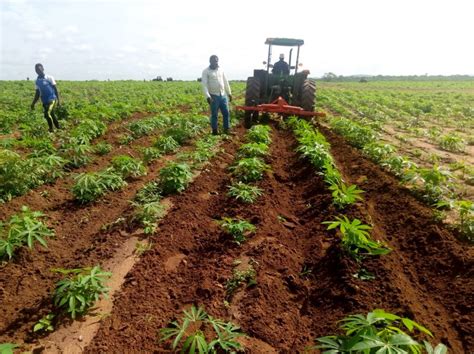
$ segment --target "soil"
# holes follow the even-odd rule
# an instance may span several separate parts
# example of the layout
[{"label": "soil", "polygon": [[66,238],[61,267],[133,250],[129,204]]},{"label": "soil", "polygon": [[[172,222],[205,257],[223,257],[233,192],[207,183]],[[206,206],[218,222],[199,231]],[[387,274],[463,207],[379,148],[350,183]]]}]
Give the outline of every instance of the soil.
[{"label": "soil", "polygon": [[[460,243],[450,231],[433,221],[431,210],[422,205],[393,178],[363,158],[343,140],[323,128],[333,147],[333,153],[346,179],[365,190],[364,201],[343,211],[346,216],[358,218],[373,225],[373,237],[388,244],[393,251],[388,255],[365,260],[362,266],[376,276],[375,280],[363,281],[354,276],[359,269],[357,264],[343,253],[337,236],[320,223],[341,214],[331,205],[331,197],[322,180],[309,165],[294,153],[295,143],[291,133],[274,128],[269,164],[273,170],[258,184],[265,192],[252,206],[238,203],[226,196],[230,178],[227,168],[233,160],[239,144],[237,140],[226,146],[226,151],[212,162],[212,168],[203,171],[186,192],[173,198],[173,207],[160,224],[159,232],[152,238],[153,248],[144,255],[128,274],[120,292],[116,298],[111,316],[103,320],[98,333],[85,352],[129,352],[133,351],[162,352],[170,350],[169,343],[157,342],[158,331],[192,304],[201,305],[212,315],[238,324],[247,335],[246,345],[249,352],[302,352],[317,337],[336,333],[338,320],[349,314],[362,313],[378,308],[412,318],[429,328],[434,334],[433,343],[441,341],[449,346],[454,353],[471,352],[474,348],[472,312],[473,296],[473,249]],[[257,232],[239,247],[215,223],[225,216],[248,219],[257,227]],[[257,272],[257,285],[239,288],[230,299],[226,293],[226,283],[231,278],[236,262],[253,264]]]},{"label": "soil", "polygon": [[[50,270],[57,268],[75,268],[86,267],[97,264],[103,265],[115,255],[130,237],[144,237],[143,230],[132,228],[126,221],[132,210],[129,202],[144,184],[156,178],[160,170],[174,155],[165,156],[148,166],[148,174],[142,177],[128,180],[128,185],[120,191],[109,193],[99,200],[93,203],[81,205],[74,201],[70,189],[73,183],[72,175],[59,180],[53,184],[40,187],[0,207],[1,220],[7,220],[9,216],[19,211],[22,205],[27,205],[32,210],[42,211],[47,216],[46,223],[55,230],[55,237],[48,241],[48,249],[36,246],[33,252],[23,247],[12,260],[0,265],[0,322],[0,342],[33,343],[38,340],[38,335],[32,335],[31,330],[36,322],[52,310],[51,295],[55,284],[63,276]],[[132,154],[134,150],[128,146],[118,146],[106,156],[100,157],[87,166],[77,170],[77,172],[101,170],[109,165],[112,156],[125,153]],[[134,140],[134,146],[146,146],[151,143],[152,136]],[[189,145],[184,147],[179,151],[187,151],[193,147]],[[113,135],[122,128],[108,130]],[[110,135],[102,138],[111,142]]]},{"label": "soil", "polygon": [[[303,352],[318,337],[338,333],[337,322],[349,314],[362,313],[378,308],[411,318],[429,328],[435,334],[432,343],[444,342],[456,353],[474,352],[472,307],[474,303],[473,249],[457,240],[454,234],[433,220],[431,210],[421,204],[391,176],[363,157],[342,139],[323,127],[319,127],[331,142],[333,155],[347,182],[355,183],[364,190],[364,201],[339,212],[333,207],[331,196],[322,179],[311,166],[294,152],[296,143],[291,133],[273,126],[271,153],[267,160],[272,169],[258,185],[265,193],[252,205],[240,204],[226,195],[231,180],[227,167],[233,162],[244,133],[242,128],[236,129],[237,135],[223,144],[224,151],[211,161],[184,193],[171,198],[171,207],[156,233],[148,239],[153,247],[142,255],[124,278],[121,288],[113,295],[113,310],[94,321],[101,327],[84,352],[170,352],[170,342],[158,342],[158,332],[193,304],[203,306],[212,316],[237,323],[248,336],[244,341],[248,353]],[[47,200],[36,190],[0,208],[2,219],[23,204],[45,211],[56,230],[56,238],[49,242],[48,249],[22,250],[17,258],[0,269],[0,342],[25,343],[23,348],[37,347],[39,352],[56,347],[65,349],[53,335],[42,339],[30,332],[34,323],[51,310],[51,292],[60,276],[50,272],[50,268],[72,268],[100,264],[121,267],[117,257],[130,240],[143,235],[140,229],[117,221],[129,213],[128,201],[144,183],[155,178],[164,161],[152,164],[148,176],[131,182],[127,189],[109,194],[98,202],[87,206],[79,206],[72,202],[67,187],[52,186]],[[375,280],[365,281],[354,276],[360,266],[343,252],[337,234],[321,223],[342,214],[373,225],[372,236],[392,248],[391,254],[364,260],[362,267],[376,276]],[[215,222],[224,217],[243,218],[253,223],[258,230],[239,246]],[[256,285],[239,287],[230,297],[226,292],[226,285],[238,263],[239,270],[252,265],[256,271]],[[79,325],[74,335],[81,340],[88,331]],[[56,333],[73,328],[74,324],[62,322]]]}]

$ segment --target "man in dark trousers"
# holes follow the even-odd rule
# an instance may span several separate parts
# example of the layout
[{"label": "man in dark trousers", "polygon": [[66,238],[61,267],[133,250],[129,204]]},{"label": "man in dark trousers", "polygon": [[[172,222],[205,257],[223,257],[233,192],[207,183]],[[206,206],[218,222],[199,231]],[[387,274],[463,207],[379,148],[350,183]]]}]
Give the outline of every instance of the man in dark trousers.
[{"label": "man in dark trousers", "polygon": [[224,73],[218,64],[218,58],[215,54],[210,57],[210,65],[203,72],[201,81],[204,93],[211,110],[211,122],[212,134],[218,134],[218,111],[221,110],[223,117],[223,123],[224,133],[229,134],[230,132],[230,124],[229,117],[228,100],[232,102],[231,90],[227,79]]},{"label": "man in dark trousers", "polygon": [[35,104],[41,96],[44,112],[44,116],[47,121],[49,128],[49,132],[53,132],[53,123],[56,128],[59,129],[61,128],[55,114],[54,110],[57,105],[59,105],[59,95],[54,78],[48,75],[45,75],[43,65],[39,63],[35,65],[35,70],[38,76],[35,83],[36,90],[35,95],[33,101],[31,105],[31,109],[34,110]]},{"label": "man in dark trousers", "polygon": [[289,75],[290,71],[289,65],[284,60],[284,54],[280,54],[279,59],[279,61],[274,64],[272,71],[273,74],[279,75],[283,74],[284,75]]}]

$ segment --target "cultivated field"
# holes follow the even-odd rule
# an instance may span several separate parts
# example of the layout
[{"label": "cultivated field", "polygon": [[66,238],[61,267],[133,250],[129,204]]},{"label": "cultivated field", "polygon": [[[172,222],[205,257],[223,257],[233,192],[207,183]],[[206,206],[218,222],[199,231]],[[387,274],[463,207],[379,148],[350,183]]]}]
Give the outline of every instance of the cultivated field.
[{"label": "cultivated field", "polygon": [[[39,108],[33,113],[28,110],[34,93],[32,82],[0,82],[0,217],[3,223],[0,236],[0,350],[19,345],[19,349],[49,352],[169,352],[186,348],[185,352],[229,352],[236,349],[256,353],[319,351],[314,345],[343,349],[349,342],[339,321],[350,315],[361,314],[347,322],[362,349],[390,345],[427,352],[423,340],[447,345],[451,353],[471,353],[474,349],[472,306],[474,299],[472,232],[474,227],[473,194],[473,166],[474,82],[414,82],[321,83],[317,92],[317,108],[328,113],[327,120],[311,122],[292,118],[245,130],[233,115],[234,135],[210,136],[206,102],[197,82],[58,82],[64,106],[59,112],[64,128],[50,135]],[[244,84],[234,83],[236,101],[242,100]],[[377,317],[377,327],[368,323]]]}]

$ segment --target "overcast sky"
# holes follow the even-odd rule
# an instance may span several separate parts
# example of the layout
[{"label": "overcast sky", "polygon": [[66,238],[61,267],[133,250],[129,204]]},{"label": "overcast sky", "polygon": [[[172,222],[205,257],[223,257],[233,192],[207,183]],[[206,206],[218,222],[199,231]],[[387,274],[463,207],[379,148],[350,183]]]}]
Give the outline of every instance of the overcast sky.
[{"label": "overcast sky", "polygon": [[[234,1],[122,0],[0,0],[0,80],[35,78],[34,63],[42,62],[47,73],[60,80],[113,79],[150,79],[158,75],[180,79],[196,79],[207,65],[210,54],[218,54],[222,68],[230,79],[244,79],[251,74],[254,68],[261,68],[267,52],[264,42],[267,37],[287,37],[304,39],[300,60],[313,76],[320,76],[326,72],[333,72],[339,75],[364,74],[410,75],[435,74],[474,74],[474,0],[285,0],[257,1],[240,0]],[[276,48],[274,52],[275,56],[282,50]]]}]

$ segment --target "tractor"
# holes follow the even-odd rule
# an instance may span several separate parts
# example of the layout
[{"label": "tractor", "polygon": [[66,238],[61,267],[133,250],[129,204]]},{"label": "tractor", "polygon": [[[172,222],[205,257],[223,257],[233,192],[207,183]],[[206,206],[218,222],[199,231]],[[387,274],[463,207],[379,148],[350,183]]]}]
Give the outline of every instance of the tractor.
[{"label": "tractor", "polygon": [[[293,115],[310,117],[315,116],[324,116],[324,113],[320,113],[314,112],[315,106],[315,92],[316,88],[314,80],[308,79],[309,71],[305,70],[298,72],[298,68],[302,65],[299,60],[300,47],[304,44],[304,40],[299,39],[279,38],[267,38],[265,44],[268,44],[268,59],[262,63],[266,65],[266,69],[255,69],[253,76],[247,79],[245,98],[245,106],[237,106],[236,108],[245,111],[244,123],[246,128],[250,128],[259,118],[259,114],[262,113],[262,119],[268,119],[270,113],[278,113],[284,116]],[[272,73],[270,69],[274,67],[271,63],[273,45],[274,46],[292,47],[289,51],[288,62],[290,70],[290,74],[280,73]],[[295,47],[297,48],[295,61],[293,63],[293,51]]]}]

